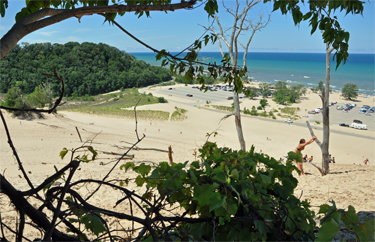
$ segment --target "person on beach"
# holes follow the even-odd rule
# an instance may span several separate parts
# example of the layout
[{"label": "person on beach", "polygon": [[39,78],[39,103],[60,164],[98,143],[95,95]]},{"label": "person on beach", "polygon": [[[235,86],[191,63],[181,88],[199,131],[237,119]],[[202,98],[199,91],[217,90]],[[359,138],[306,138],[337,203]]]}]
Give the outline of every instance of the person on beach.
[{"label": "person on beach", "polygon": [[311,163],[313,161],[313,157],[312,155],[309,159],[309,163]]},{"label": "person on beach", "polygon": [[[307,142],[306,143],[305,139],[301,139],[297,147],[295,148],[294,153],[296,153],[298,155],[302,155],[301,152],[303,149],[304,151],[305,146],[310,144],[318,137],[314,136]],[[297,167],[301,172],[302,175],[305,175],[303,168],[303,163],[299,162],[297,162]]]},{"label": "person on beach", "polygon": [[303,162],[307,162],[307,155],[305,155],[302,160]]},{"label": "person on beach", "polygon": [[367,157],[364,161],[364,162],[366,166],[368,162],[369,164],[369,161]]}]

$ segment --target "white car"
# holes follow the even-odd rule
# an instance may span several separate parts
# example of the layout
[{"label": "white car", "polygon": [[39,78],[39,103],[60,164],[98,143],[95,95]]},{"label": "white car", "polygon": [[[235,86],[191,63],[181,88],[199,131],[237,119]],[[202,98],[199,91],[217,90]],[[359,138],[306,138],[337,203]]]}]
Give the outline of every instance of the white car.
[{"label": "white car", "polygon": [[289,123],[293,123],[293,120],[289,119],[288,118],[285,122]]}]

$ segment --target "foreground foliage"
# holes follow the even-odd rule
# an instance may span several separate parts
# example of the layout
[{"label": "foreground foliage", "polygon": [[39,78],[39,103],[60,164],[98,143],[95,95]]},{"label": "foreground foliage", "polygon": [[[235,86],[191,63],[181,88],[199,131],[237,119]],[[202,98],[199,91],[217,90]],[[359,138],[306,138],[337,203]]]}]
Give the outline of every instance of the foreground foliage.
[{"label": "foreground foliage", "polygon": [[[174,228],[169,230],[163,230],[162,236],[169,236],[174,240],[180,239],[184,241],[189,239],[238,241],[245,240],[302,240],[306,241],[314,239],[313,231],[315,226],[314,213],[309,209],[310,205],[307,201],[301,201],[292,194],[299,181],[290,174],[297,168],[290,163],[283,164],[265,155],[255,153],[253,146],[250,152],[240,151],[233,151],[228,148],[219,148],[215,143],[207,142],[200,150],[200,161],[190,163],[168,165],[165,161],[154,167],[143,164],[136,166],[131,161],[120,167],[126,171],[131,168],[139,174],[135,180],[138,186],[146,186],[146,191],[142,196],[149,199],[151,203],[157,202],[156,207],[165,208],[176,205],[184,210],[180,219],[181,223]],[[156,200],[152,199],[157,193],[160,197]],[[151,207],[146,206],[148,210],[152,211]]]},{"label": "foreground foliage", "polygon": [[[289,153],[288,161],[284,164],[263,154],[255,153],[253,147],[249,152],[232,150],[228,148],[219,148],[215,143],[207,142],[200,150],[199,161],[169,164],[165,162],[152,165],[141,163],[128,162],[119,167],[127,173],[122,179],[107,179],[110,172],[101,180],[90,179],[72,180],[74,173],[82,163],[88,163],[96,159],[98,154],[92,146],[84,145],[76,149],[62,149],[60,157],[71,156],[71,162],[36,187],[25,191],[19,191],[0,173],[1,191],[15,206],[20,222],[19,230],[11,230],[14,219],[9,224],[1,219],[0,224],[7,233],[2,232],[1,241],[8,241],[9,233],[17,234],[17,240],[31,240],[39,238],[26,238],[23,234],[24,226],[30,226],[29,222],[25,223],[25,214],[33,222],[32,228],[39,229],[40,240],[51,237],[53,241],[95,241],[99,240],[148,241],[210,241],[214,240],[237,241],[331,241],[341,229],[340,222],[344,223],[346,231],[354,233],[358,240],[374,240],[374,219],[367,219],[360,221],[353,207],[349,206],[348,211],[337,209],[333,201],[331,206],[326,204],[321,205],[319,212],[324,217],[320,220],[321,226],[317,230],[313,212],[308,201],[302,201],[293,195],[298,182],[291,172],[299,170],[289,161],[296,160],[301,163],[301,157],[292,152]],[[100,199],[103,194],[108,194],[108,189],[119,195],[113,206],[108,204],[95,205],[90,198],[94,196]],[[121,224],[130,220],[133,224],[131,228],[118,230],[112,225],[114,220]],[[84,194],[86,189],[80,189],[83,185],[96,187],[88,196]],[[127,190],[127,185],[134,182],[140,189],[136,191]],[[111,171],[129,151],[130,149],[116,162]],[[135,179],[129,179],[134,175],[130,170],[136,172]],[[126,202],[121,209],[115,207]]]}]

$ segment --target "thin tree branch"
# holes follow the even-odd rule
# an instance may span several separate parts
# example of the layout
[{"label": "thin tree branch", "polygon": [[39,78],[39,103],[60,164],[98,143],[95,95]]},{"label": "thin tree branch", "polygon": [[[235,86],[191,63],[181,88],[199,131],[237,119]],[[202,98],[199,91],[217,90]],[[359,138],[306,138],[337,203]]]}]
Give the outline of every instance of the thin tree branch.
[{"label": "thin tree branch", "polygon": [[34,187],[29,178],[23,167],[22,163],[14,146],[8,129],[5,119],[2,113],[1,108],[0,111],[0,115],[5,129],[8,141],[8,143],[13,152],[13,154],[15,157],[17,161],[19,168],[21,171],[29,186],[33,189],[34,189]]}]

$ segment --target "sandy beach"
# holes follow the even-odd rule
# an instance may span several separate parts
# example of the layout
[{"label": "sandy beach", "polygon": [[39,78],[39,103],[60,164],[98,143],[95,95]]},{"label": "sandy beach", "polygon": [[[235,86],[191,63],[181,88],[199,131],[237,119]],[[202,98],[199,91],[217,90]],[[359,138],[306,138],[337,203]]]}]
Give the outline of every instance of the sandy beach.
[{"label": "sandy beach", "polygon": [[[117,156],[102,152],[122,153],[137,140],[135,130],[135,120],[89,115],[64,111],[54,115],[47,115],[42,119],[23,119],[15,118],[10,114],[3,112],[15,147],[26,171],[33,184],[39,184],[55,172],[55,168],[60,169],[71,161],[68,154],[63,160],[58,156],[63,148],[72,149],[82,145],[77,133],[76,126],[79,131],[83,141],[90,143],[99,153],[97,160],[80,166],[80,170],[74,175],[74,180],[85,178],[102,179],[112,167]],[[332,123],[329,149],[336,162],[330,165],[331,174],[322,177],[317,169],[308,163],[304,165],[307,176],[301,177],[295,174],[299,181],[295,195],[311,202],[312,206],[318,206],[334,199],[338,208],[346,208],[352,204],[357,211],[375,211],[375,147],[374,116],[369,117],[372,123],[367,123],[369,130],[357,130],[340,126]],[[218,132],[218,136],[208,138],[220,146],[240,149],[233,117],[220,121],[228,113],[205,106],[204,99],[198,102],[184,98],[162,94],[162,91],[169,87],[155,87],[142,89],[141,92],[151,92],[155,96],[164,96],[169,103],[140,106],[137,110],[160,110],[172,113],[175,107],[186,109],[188,118],[182,121],[168,121],[138,120],[137,129],[139,136],[145,135],[145,138],[136,146],[140,148],[152,148],[165,150],[172,146],[174,162],[195,161],[195,152],[203,145],[207,138],[207,133]],[[275,120],[242,115],[243,130],[247,149],[254,145],[256,152],[262,152],[278,159],[282,158],[295,148],[301,138],[310,139],[310,133],[305,123],[306,118],[302,118],[289,125],[280,117]],[[15,186],[21,190],[28,189],[27,184],[18,167],[7,141],[3,126],[0,130],[0,172]],[[149,150],[133,150],[128,153],[134,156],[134,161],[141,162],[146,161],[159,162],[168,160],[168,153]],[[309,92],[300,101],[290,106],[300,108],[299,116],[307,114],[307,110],[311,110],[321,106],[320,97],[315,93]],[[302,154],[314,155],[314,163],[321,167],[321,151],[317,144],[314,143],[306,147]],[[106,191],[103,198],[95,201],[111,209],[112,203],[120,195],[114,191]],[[12,219],[12,209],[6,199],[1,195],[1,207],[3,220]],[[318,114],[308,119],[312,125],[315,135],[322,141],[322,124],[314,123],[322,116]],[[355,103],[360,107],[365,104],[375,106],[373,98],[358,97]],[[259,98],[256,100],[242,99],[241,109],[259,105]],[[350,101],[343,100],[339,93],[332,93],[329,100],[342,104]],[[330,111],[332,120],[344,114],[333,106]],[[114,179],[126,175],[117,167],[110,176]],[[267,110],[277,109],[282,106],[275,103],[269,97]],[[358,115],[359,107],[344,115],[352,115],[354,120]],[[214,104],[230,106],[231,100]],[[369,165],[364,165],[365,158],[369,158]],[[174,88],[184,88],[175,84]]]}]

